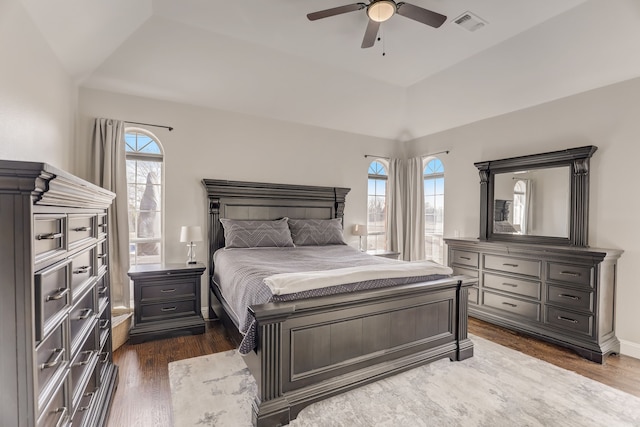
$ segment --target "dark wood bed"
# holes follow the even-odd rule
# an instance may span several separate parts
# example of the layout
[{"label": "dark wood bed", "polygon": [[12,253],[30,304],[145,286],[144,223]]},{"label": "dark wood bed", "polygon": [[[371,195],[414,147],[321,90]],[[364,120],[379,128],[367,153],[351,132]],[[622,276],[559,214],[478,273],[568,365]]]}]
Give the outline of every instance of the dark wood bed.
[{"label": "dark wood bed", "polygon": [[[257,348],[243,358],[258,384],[258,392],[253,405],[253,421],[256,426],[272,426],[288,424],[306,406],[315,402],[391,375],[440,359],[462,360],[473,356],[473,345],[467,336],[467,310],[468,288],[474,280],[464,275],[435,281],[285,302],[269,303],[250,307],[257,322]],[[224,235],[219,218],[266,220],[285,217],[322,219],[343,218],[347,188],[272,184],[204,179],[209,209],[209,315],[221,319],[233,340],[241,336],[227,312],[229,307],[213,278],[213,253],[224,246]]]}]

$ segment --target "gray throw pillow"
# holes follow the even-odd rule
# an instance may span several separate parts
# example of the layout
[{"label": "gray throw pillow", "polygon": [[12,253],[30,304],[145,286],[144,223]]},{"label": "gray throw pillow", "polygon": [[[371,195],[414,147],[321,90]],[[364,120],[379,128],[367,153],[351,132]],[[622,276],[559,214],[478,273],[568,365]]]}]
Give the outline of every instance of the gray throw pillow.
[{"label": "gray throw pillow", "polygon": [[287,222],[287,217],[277,220],[237,220],[221,218],[220,221],[224,227],[225,245],[226,248],[278,247],[290,247],[294,246]]},{"label": "gray throw pillow", "polygon": [[342,220],[339,218],[326,220],[316,219],[289,219],[288,222],[294,244],[298,246],[346,245],[343,235]]}]

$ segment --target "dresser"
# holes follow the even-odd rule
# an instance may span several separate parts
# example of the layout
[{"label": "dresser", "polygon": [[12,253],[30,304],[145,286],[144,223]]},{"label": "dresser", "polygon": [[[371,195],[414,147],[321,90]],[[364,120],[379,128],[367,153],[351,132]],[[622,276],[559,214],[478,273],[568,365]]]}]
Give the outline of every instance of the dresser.
[{"label": "dresser", "polygon": [[607,354],[619,352],[620,344],[615,334],[615,315],[614,311],[617,261],[623,251],[618,250],[480,241],[476,239],[445,239],[448,246],[448,263],[453,269],[455,274],[463,274],[477,278],[477,282],[469,291],[469,315],[499,325],[520,331],[572,349],[582,356],[602,364]]},{"label": "dresser", "polygon": [[44,163],[9,161],[0,161],[0,277],[2,281],[2,297],[0,301],[0,377],[3,393],[0,403],[0,423],[3,427],[26,426],[102,426],[106,424],[118,377],[117,367],[112,362],[110,285],[108,268],[107,209],[116,195]]},{"label": "dresser", "polygon": [[205,269],[204,263],[194,264],[144,264],[132,266],[128,273],[134,284],[134,325],[129,334],[129,341],[134,344],[148,340],[168,337],[185,334],[199,334],[205,332],[205,326],[201,311],[201,277]]}]

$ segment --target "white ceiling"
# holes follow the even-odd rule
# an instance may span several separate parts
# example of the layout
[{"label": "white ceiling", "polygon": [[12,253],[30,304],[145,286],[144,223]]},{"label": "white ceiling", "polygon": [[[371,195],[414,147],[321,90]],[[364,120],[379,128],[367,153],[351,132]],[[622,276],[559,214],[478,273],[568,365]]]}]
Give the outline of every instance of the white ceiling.
[{"label": "white ceiling", "polygon": [[[640,2],[636,0],[409,0],[413,4],[447,15],[448,19],[438,30],[398,15],[381,25],[381,39],[372,49],[359,48],[368,21],[364,10],[310,22],[305,14],[350,3],[354,0],[93,0],[21,0],[67,71],[82,86],[197,105],[397,140],[407,140],[634,77],[640,76],[640,55],[633,54],[640,39]],[[454,19],[469,10],[489,24],[473,33],[453,24]]]}]

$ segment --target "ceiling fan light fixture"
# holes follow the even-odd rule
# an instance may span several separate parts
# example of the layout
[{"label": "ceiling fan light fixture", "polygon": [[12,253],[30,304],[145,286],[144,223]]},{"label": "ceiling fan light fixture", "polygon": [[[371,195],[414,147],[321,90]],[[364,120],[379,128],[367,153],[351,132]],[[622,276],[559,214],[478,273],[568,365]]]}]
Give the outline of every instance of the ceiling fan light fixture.
[{"label": "ceiling fan light fixture", "polygon": [[367,10],[367,14],[370,19],[376,22],[383,22],[388,20],[395,14],[396,10],[396,6],[395,2],[388,0],[379,0],[373,2],[368,6]]}]

